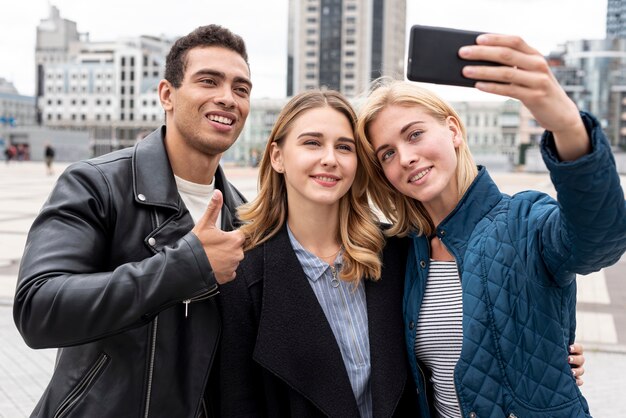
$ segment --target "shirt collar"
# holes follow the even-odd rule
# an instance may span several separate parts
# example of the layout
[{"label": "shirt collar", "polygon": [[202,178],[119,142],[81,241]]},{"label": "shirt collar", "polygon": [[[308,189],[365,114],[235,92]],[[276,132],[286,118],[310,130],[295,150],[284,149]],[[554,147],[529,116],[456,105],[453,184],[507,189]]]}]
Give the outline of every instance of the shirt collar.
[{"label": "shirt collar", "polygon": [[[308,279],[314,282],[318,280],[325,272],[330,270],[330,266],[314,254],[305,249],[297,240],[291,231],[287,223],[287,231],[293,249]],[[340,270],[342,263],[342,255],[343,251],[340,251],[337,255],[334,262],[334,266]]]}]

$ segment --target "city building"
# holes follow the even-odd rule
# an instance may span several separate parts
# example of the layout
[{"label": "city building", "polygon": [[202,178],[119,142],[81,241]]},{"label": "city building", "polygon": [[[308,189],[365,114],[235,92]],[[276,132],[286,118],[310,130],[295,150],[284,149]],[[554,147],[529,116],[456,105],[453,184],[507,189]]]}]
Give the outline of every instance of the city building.
[{"label": "city building", "polygon": [[137,139],[161,124],[163,119],[163,111],[158,100],[157,86],[163,75],[165,58],[174,40],[150,36],[142,36],[103,42],[92,42],[86,34],[78,34],[75,23],[61,18],[58,9],[51,7],[50,17],[41,21],[37,29],[37,44],[36,48],[38,105],[41,123],[47,127],[81,130],[87,131],[94,147],[94,154],[101,154],[110,150],[130,145]]},{"label": "city building", "polygon": [[353,97],[367,90],[370,81],[381,76],[403,77],[404,71],[406,14],[406,0],[289,0],[287,68],[287,96],[291,96],[305,90],[322,87],[338,90],[348,96]]},{"label": "city building", "polygon": [[607,0],[606,34],[606,38],[622,38],[626,39],[626,0]]},{"label": "city building", "polygon": [[13,147],[19,154],[14,156],[14,160],[33,160],[38,161],[43,160],[45,144],[50,144],[55,148],[57,161],[74,161],[90,156],[89,138],[86,132],[52,129],[37,125],[36,97],[20,95],[13,84],[0,77],[0,155],[4,155],[6,147]]},{"label": "city building", "polygon": [[554,73],[566,92],[575,102],[579,108],[593,113],[599,120],[613,146],[626,149],[626,38],[611,37],[606,39],[569,41],[562,45],[559,50],[553,52],[549,55],[548,60]]}]

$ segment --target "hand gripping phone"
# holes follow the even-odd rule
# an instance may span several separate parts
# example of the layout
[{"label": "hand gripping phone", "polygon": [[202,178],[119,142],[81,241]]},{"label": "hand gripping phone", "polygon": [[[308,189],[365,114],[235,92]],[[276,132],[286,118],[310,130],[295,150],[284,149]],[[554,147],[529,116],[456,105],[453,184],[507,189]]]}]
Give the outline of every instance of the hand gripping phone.
[{"label": "hand gripping phone", "polygon": [[478,32],[448,28],[417,25],[411,27],[408,55],[407,77],[410,81],[415,81],[469,87],[473,87],[477,80],[467,78],[462,75],[462,68],[467,65],[486,65],[497,66],[503,64],[487,61],[478,61],[466,60],[459,57],[458,52],[461,46],[476,44],[476,37],[485,32]]}]

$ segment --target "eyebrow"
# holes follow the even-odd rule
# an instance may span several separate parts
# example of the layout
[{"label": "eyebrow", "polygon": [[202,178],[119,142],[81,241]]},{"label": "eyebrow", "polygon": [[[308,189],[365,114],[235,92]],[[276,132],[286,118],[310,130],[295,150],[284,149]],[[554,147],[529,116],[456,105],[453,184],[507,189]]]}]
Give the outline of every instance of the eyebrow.
[{"label": "eyebrow", "polygon": [[[405,133],[410,127],[416,124],[421,124],[425,122],[421,121],[417,120],[418,121],[412,121],[406,124],[400,129],[400,133],[401,135]],[[380,146],[375,150],[375,155],[378,155],[379,152],[389,147],[387,144],[384,144]]]},{"label": "eyebrow", "polygon": [[[193,74],[194,78],[205,75],[216,77],[221,79],[225,79],[226,77],[225,73],[220,71],[209,69],[202,69]],[[239,76],[236,76],[233,81],[236,83],[242,83],[248,85],[252,89],[252,82],[247,78]]]},{"label": "eyebrow", "polygon": [[[298,139],[302,137],[311,136],[318,138],[322,138],[323,134],[319,132],[304,132],[297,136]],[[342,142],[348,142],[354,144],[356,143],[354,139],[346,137],[339,137],[338,140]]]}]

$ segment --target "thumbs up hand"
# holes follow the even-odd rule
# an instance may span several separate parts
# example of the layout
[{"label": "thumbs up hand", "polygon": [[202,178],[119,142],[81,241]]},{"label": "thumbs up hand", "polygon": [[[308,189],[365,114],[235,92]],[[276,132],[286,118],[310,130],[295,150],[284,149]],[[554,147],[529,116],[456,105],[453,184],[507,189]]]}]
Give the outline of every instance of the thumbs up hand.
[{"label": "thumbs up hand", "polygon": [[215,190],[211,200],[204,214],[196,224],[192,231],[198,238],[202,244],[218,284],[223,284],[234,279],[239,262],[243,259],[243,251],[244,235],[239,231],[233,231],[225,232],[216,227],[216,223],[223,204],[223,196],[219,190]]}]

